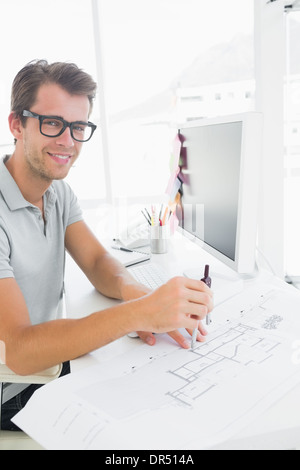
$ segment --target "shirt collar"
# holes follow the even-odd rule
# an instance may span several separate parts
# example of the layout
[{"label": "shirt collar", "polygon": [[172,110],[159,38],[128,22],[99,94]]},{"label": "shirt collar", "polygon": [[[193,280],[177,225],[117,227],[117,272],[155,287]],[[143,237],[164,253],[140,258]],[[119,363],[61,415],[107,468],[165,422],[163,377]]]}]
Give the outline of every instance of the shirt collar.
[{"label": "shirt collar", "polygon": [[[5,165],[5,163],[9,157],[5,156],[5,157],[0,159],[0,191],[7,205],[11,211],[21,209],[27,207],[35,207],[24,198],[17,184]],[[56,193],[53,187],[51,185],[46,192],[47,198],[51,200],[51,205],[55,202],[56,198]]]}]

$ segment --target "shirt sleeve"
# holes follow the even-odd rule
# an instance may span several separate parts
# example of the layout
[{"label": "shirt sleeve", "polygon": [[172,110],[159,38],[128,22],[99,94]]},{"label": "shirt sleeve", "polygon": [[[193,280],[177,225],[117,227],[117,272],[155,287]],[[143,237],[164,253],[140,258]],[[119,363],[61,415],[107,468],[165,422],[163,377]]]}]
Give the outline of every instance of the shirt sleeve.
[{"label": "shirt sleeve", "polygon": [[10,245],[9,238],[3,225],[1,218],[0,219],[0,278],[14,278],[14,272],[12,267],[10,263]]},{"label": "shirt sleeve", "polygon": [[83,214],[77,198],[72,189],[67,185],[67,186],[69,193],[69,214],[67,222],[67,226],[68,226],[76,222],[83,220]]}]

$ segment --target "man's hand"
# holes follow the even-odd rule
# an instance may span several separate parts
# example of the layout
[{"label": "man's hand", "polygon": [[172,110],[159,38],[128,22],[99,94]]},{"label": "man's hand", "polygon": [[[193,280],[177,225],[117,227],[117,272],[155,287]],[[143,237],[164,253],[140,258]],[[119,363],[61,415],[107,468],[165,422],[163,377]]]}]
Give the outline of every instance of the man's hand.
[{"label": "man's hand", "polygon": [[[182,348],[186,349],[190,349],[191,345],[191,343],[185,336],[181,334],[179,330],[174,330],[176,331],[169,332],[168,335],[176,341]],[[153,333],[141,332],[137,332],[139,336],[143,341],[151,346],[155,345],[156,341],[155,335]],[[201,322],[199,322],[198,329],[199,331],[197,337],[197,341],[204,342],[207,334],[207,330],[204,327]],[[192,337],[193,331],[193,330],[187,329],[187,331]]]},{"label": "man's hand", "polygon": [[191,336],[194,328],[198,328],[199,332],[197,338],[198,341],[204,341],[207,332],[200,320],[204,319],[209,312],[213,309],[212,292],[203,282],[189,279],[182,277],[176,277],[146,297],[147,301],[147,308],[143,315],[149,311],[151,316],[150,321],[155,325],[149,332],[143,331],[138,332],[141,339],[150,345],[154,345],[156,341],[155,337],[152,332],[166,332],[182,347],[186,349],[190,348],[190,342],[176,329],[167,327],[168,323],[179,328],[185,328]]}]

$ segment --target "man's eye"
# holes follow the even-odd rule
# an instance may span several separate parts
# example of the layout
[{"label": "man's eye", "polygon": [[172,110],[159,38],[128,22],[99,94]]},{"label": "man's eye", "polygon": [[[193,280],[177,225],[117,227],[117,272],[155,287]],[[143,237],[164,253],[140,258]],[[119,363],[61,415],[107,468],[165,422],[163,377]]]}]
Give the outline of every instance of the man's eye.
[{"label": "man's eye", "polygon": [[55,120],[46,120],[42,123],[50,127],[61,127],[62,125],[63,124],[59,121]]},{"label": "man's eye", "polygon": [[73,127],[73,129],[75,132],[84,133],[86,129],[87,126],[81,125],[77,125]]}]

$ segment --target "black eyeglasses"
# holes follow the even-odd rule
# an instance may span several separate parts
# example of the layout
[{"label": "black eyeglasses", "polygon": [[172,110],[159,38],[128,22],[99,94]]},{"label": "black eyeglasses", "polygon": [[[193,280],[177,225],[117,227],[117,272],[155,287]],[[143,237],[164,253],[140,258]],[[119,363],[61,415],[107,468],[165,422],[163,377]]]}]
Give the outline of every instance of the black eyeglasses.
[{"label": "black eyeglasses", "polygon": [[25,110],[22,113],[24,117],[31,117],[39,120],[40,124],[40,131],[42,135],[49,137],[56,137],[61,136],[68,126],[70,128],[70,132],[73,139],[79,142],[86,142],[91,139],[92,136],[97,127],[96,125],[90,122],[79,121],[71,122],[71,123],[58,116],[53,116],[41,115]]}]

